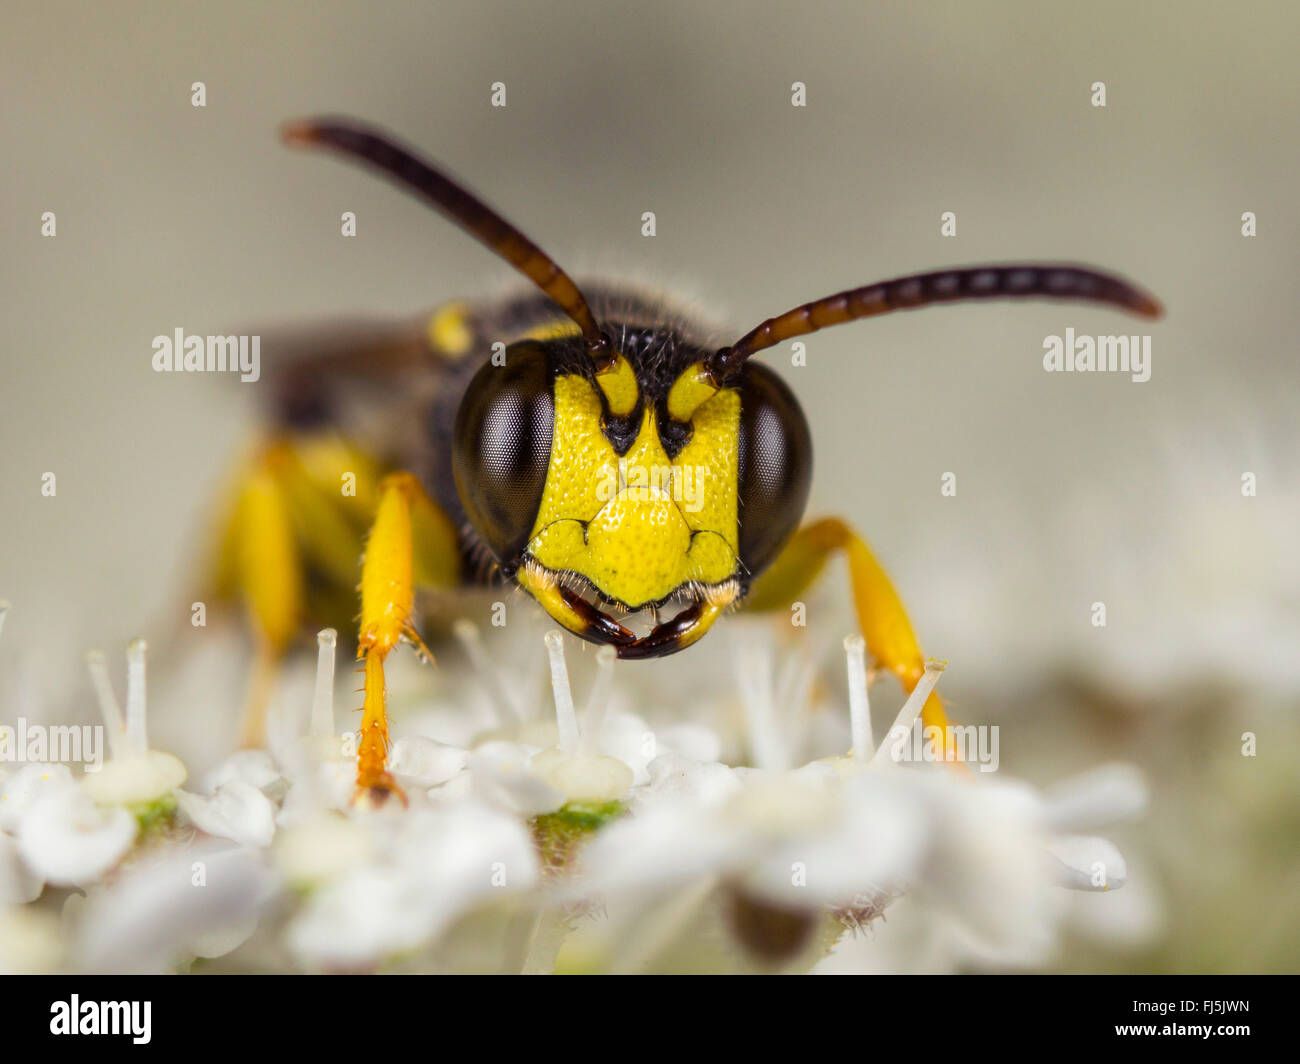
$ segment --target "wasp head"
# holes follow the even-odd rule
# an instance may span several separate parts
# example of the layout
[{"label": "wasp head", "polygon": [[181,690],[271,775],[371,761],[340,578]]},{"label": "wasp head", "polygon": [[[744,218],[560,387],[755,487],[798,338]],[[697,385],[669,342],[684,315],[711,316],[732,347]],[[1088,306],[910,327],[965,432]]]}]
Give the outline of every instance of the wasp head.
[{"label": "wasp head", "polygon": [[721,612],[742,598],[752,576],[763,569],[798,525],[806,502],[812,467],[808,426],[792,393],[775,374],[755,363],[721,383],[708,370],[709,350],[688,338],[688,326],[662,326],[645,320],[603,322],[612,347],[607,358],[595,362],[580,335],[568,326],[541,332],[507,347],[504,358],[484,364],[467,389],[455,425],[452,467],[469,522],[503,568],[564,626],[591,641],[614,644],[622,657],[658,657],[695,642]]}]

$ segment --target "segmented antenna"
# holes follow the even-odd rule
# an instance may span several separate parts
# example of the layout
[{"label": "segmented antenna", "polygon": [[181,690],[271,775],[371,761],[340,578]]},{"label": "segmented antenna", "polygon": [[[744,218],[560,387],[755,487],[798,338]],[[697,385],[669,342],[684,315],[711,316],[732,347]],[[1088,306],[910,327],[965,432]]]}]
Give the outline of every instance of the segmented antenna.
[{"label": "segmented antenna", "polygon": [[586,300],[570,277],[544,252],[515,227],[464,188],[380,130],[348,119],[320,118],[291,122],[282,128],[283,141],[291,146],[330,149],[369,165],[428,203],[526,276],[578,325],[592,356],[600,366],[613,359],[611,343],[598,326]]},{"label": "segmented antenna", "polygon": [[1145,317],[1159,317],[1163,308],[1154,298],[1118,277],[1078,266],[1025,264],[1021,265],[993,265],[938,271],[904,277],[842,292],[798,307],[765,321],[729,347],[718,350],[709,361],[709,371],[717,383],[736,373],[750,356],[776,344],[827,327],[897,310],[915,309],[939,303],[986,299],[1046,298],[1108,304]]}]

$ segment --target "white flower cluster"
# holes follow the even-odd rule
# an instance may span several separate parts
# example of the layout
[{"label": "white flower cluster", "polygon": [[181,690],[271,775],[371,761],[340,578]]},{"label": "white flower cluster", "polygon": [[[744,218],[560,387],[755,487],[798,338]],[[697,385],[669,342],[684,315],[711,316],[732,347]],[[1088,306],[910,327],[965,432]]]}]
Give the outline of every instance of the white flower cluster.
[{"label": "white flower cluster", "polygon": [[[500,706],[498,726],[454,743],[414,732],[394,741],[390,762],[407,802],[354,803],[351,735],[337,736],[333,721],[334,634],[322,633],[310,724],[287,713],[272,721],[269,749],[235,753],[190,790],[184,764],[146,741],[143,643],[128,652],[127,714],[119,711],[101,658],[90,659],[112,755],[99,772],[77,777],[63,764],[32,764],[0,774],[0,970],[114,972],[208,970],[583,972],[881,970],[871,944],[885,910],[901,897],[942,941],[943,965],[1033,966],[1050,954],[1063,908],[1061,888],[1111,890],[1125,881],[1125,861],[1108,841],[1083,832],[1137,812],[1146,799],[1140,778],[1122,766],[1105,767],[1046,794],[949,764],[898,765],[872,738],[862,640],[846,639],[852,752],[800,765],[773,719],[807,716],[812,683],[765,686],[764,672],[745,669],[740,695],[756,768],[723,763],[724,736],[694,719],[652,728],[636,713],[613,709],[614,653],[599,651],[592,691],[580,715],[573,702],[560,633],[545,636],[555,707],[554,722],[537,718],[502,683],[478,634],[463,622],[456,632]],[[900,711],[894,728],[909,729],[941,671],[935,665]]]}]

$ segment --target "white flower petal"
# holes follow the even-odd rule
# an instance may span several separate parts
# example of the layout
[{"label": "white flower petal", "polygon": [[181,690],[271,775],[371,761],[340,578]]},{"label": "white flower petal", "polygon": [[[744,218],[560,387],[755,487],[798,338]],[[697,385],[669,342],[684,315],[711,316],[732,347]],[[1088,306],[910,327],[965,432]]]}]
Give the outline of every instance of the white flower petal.
[{"label": "white flower petal", "polygon": [[289,945],[305,964],[326,969],[369,969],[391,956],[429,944],[445,926],[476,903],[536,886],[540,872],[531,832],[515,817],[473,801],[452,806],[413,810],[390,824],[394,831],[388,863],[360,867],[312,895],[289,929]]},{"label": "white flower petal", "polygon": [[401,825],[397,861],[418,883],[438,909],[439,924],[473,900],[512,891],[525,890],[537,884],[540,866],[531,832],[518,818],[477,802],[412,811]]},{"label": "white flower petal", "polygon": [[772,848],[746,878],[752,892],[788,906],[849,904],[860,895],[891,894],[914,876],[931,835],[923,810],[913,803],[908,792],[895,786],[892,778],[879,773],[863,772],[846,780],[836,811],[829,820],[810,830],[803,830]]},{"label": "white flower petal", "polygon": [[[476,795],[475,786],[475,778],[472,772],[467,768],[447,782],[429,789],[426,793],[427,798],[434,804],[454,804],[470,798]],[[481,790],[477,796],[486,799],[486,791]]]},{"label": "white flower petal", "polygon": [[467,750],[420,736],[411,736],[396,740],[390,755],[389,766],[394,775],[410,780],[414,786],[430,787],[446,782],[456,775],[468,764],[470,755]]},{"label": "white flower petal", "polygon": [[220,849],[209,843],[181,853],[135,865],[109,887],[93,893],[78,913],[76,943],[76,967],[81,970],[132,973],[167,972],[190,956],[215,956],[215,949],[234,949],[254,929],[255,919],[275,893],[275,877],[252,851],[236,848]]},{"label": "white flower petal", "polygon": [[918,802],[926,807],[932,828],[932,845],[912,887],[935,909],[953,918],[954,949],[987,963],[1026,965],[1040,963],[1052,948],[1064,901],[1047,869],[1043,854],[1047,838],[1041,831],[1042,811],[1038,798],[1027,786],[999,779],[957,780],[949,771],[906,770],[899,773],[912,788]]},{"label": "white flower petal", "polygon": [[211,794],[230,782],[239,781],[263,790],[279,782],[282,778],[270,753],[265,750],[240,750],[226,759],[204,776],[201,789],[203,794]]},{"label": "white flower petal", "polygon": [[1124,884],[1127,878],[1127,866],[1121,853],[1110,841],[1100,837],[1082,836],[1064,836],[1051,840],[1046,849],[1055,859],[1062,884],[1073,889],[1087,891],[1102,891],[1116,889]]},{"label": "white flower petal", "polygon": [[33,872],[21,858],[16,841],[7,834],[0,833],[0,905],[11,904],[24,904],[34,900],[43,892],[44,880]]},{"label": "white flower petal", "polygon": [[565,803],[565,795],[535,774],[531,766],[531,758],[537,752],[536,748],[496,740],[476,748],[472,753],[468,767],[472,793],[485,802],[527,817],[554,811]]},{"label": "white flower petal", "polygon": [[291,886],[301,889],[312,889],[344,876],[351,870],[371,860],[373,853],[371,835],[356,821],[331,813],[322,812],[281,829],[275,838],[274,857],[281,874]]},{"label": "white flower petal", "polygon": [[1073,933],[1103,946],[1125,950],[1149,944],[1157,940],[1166,928],[1167,921],[1165,900],[1154,885],[1152,878],[1135,868],[1120,891],[1070,891],[1067,895],[1067,920]]},{"label": "white flower petal", "polygon": [[744,786],[728,804],[727,815],[737,825],[773,840],[784,840],[794,833],[817,830],[835,816],[839,806],[839,793],[830,785],[833,778],[821,773],[770,772],[763,770],[736,771]]},{"label": "white flower petal", "polygon": [[268,846],[275,832],[275,807],[262,791],[252,784],[238,779],[231,779],[216,790],[215,794],[209,797],[178,790],[175,794],[179,808],[199,829],[209,834],[254,847]]},{"label": "white flower petal", "polygon": [[1061,832],[1100,827],[1134,816],[1144,810],[1148,801],[1148,791],[1141,772],[1134,766],[1126,764],[1108,764],[1058,783],[1044,793],[1048,829]]},{"label": "white flower petal", "polygon": [[436,917],[412,879],[395,868],[362,867],[313,894],[289,926],[285,938],[290,949],[300,962],[312,968],[331,970],[358,970],[371,968],[389,956],[416,948],[431,936]]},{"label": "white flower petal", "polygon": [[722,746],[721,739],[714,730],[698,723],[684,722],[658,729],[655,733],[657,749],[660,756],[667,754],[679,755],[701,763],[716,763],[720,759]]},{"label": "white flower petal", "polygon": [[327,807],[338,810],[350,810],[352,799],[356,791],[356,764],[354,759],[322,761],[315,769],[315,778]]},{"label": "white flower petal", "polygon": [[623,800],[627,796],[634,779],[633,770],[623,762],[611,756],[590,753],[580,749],[571,753],[553,748],[539,752],[531,759],[530,766],[534,773],[564,795],[566,802],[598,803]]},{"label": "white flower petal", "polygon": [[469,799],[453,806],[411,809],[404,817],[373,825],[390,833],[386,863],[359,867],[315,893],[289,930],[289,945],[310,966],[328,969],[371,968],[393,954],[410,951],[430,942],[445,926],[476,903],[536,886],[540,873],[532,834],[518,818]]},{"label": "white flower petal", "polygon": [[649,782],[647,766],[660,752],[658,741],[653,731],[641,717],[628,712],[616,712],[606,715],[597,745],[599,752],[624,763],[633,771],[635,784],[640,785]]},{"label": "white flower petal", "polygon": [[571,896],[587,892],[654,891],[737,867],[753,850],[753,840],[691,798],[669,798],[637,807],[634,813],[608,824],[584,845],[579,858],[579,875],[572,886]]},{"label": "white flower petal", "polygon": [[64,765],[34,763],[26,765],[0,782],[0,830],[16,832],[22,817],[36,799],[54,790],[74,786],[75,782],[68,767]]},{"label": "white flower petal", "polygon": [[661,799],[694,799],[706,805],[717,805],[733,797],[742,787],[741,780],[731,767],[714,762],[701,762],[679,753],[667,753],[656,758],[648,764],[649,785],[634,794],[638,806]]},{"label": "white flower petal", "polygon": [[330,758],[319,762],[304,758],[302,776],[293,777],[276,816],[277,824],[283,826],[309,820],[328,810],[347,812],[352,811],[352,800],[356,792],[356,765],[354,759]]},{"label": "white flower petal", "polygon": [[26,812],[19,827],[17,842],[23,859],[34,873],[57,885],[75,885],[93,882],[118,863],[133,844],[140,828],[135,816],[121,807],[97,807],[80,788],[62,787],[37,799]]},{"label": "white flower petal", "polygon": [[235,919],[225,925],[195,933],[187,941],[188,951],[196,957],[209,959],[222,957],[238,948],[252,936],[258,926],[260,915],[252,912],[241,920]]}]

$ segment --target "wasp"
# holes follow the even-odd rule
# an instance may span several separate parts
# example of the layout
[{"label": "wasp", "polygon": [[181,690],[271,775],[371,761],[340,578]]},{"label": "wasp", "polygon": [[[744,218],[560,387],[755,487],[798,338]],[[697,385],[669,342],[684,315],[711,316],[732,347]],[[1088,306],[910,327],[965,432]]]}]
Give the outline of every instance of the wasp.
[{"label": "wasp", "polygon": [[[899,596],[862,536],[837,518],[802,523],[812,475],[812,439],[807,421],[791,388],[753,356],[798,336],[879,314],[969,300],[1050,298],[1104,304],[1148,318],[1160,315],[1156,299],[1116,276],[1075,265],[984,265],[912,275],[838,292],[767,319],[726,346],[710,345],[703,325],[626,286],[579,285],[527,236],[440,169],[378,129],[343,118],[291,122],[282,135],[291,147],[327,150],[362,164],[421,199],[527,278],[535,290],[513,299],[451,303],[416,321],[322,328],[270,369],[273,430],[243,471],[222,539],[223,588],[246,604],[266,662],[278,659],[304,629],[332,616],[356,617],[354,596],[360,571],[357,653],[365,678],[357,769],[358,795],[380,800],[398,790],[387,768],[384,660],[403,640],[424,648],[416,627],[416,590],[447,591],[492,580],[516,584],[562,627],[588,641],[613,646],[621,659],[652,659],[680,651],[699,641],[728,609],[789,607],[835,554],[846,555],[857,621],[877,667],[894,673],[910,693],[924,673],[923,655]],[[923,712],[928,725],[946,723],[939,699],[931,694]]]}]

